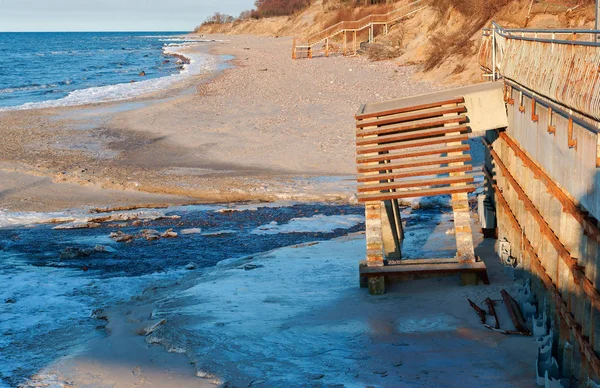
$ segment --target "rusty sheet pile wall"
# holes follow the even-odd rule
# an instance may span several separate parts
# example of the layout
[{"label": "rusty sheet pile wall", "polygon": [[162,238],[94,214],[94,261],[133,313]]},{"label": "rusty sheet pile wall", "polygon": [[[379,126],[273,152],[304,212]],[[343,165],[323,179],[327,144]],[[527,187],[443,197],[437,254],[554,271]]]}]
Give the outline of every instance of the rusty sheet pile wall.
[{"label": "rusty sheet pile wall", "polygon": [[485,169],[488,179],[488,191],[495,201],[499,240],[511,243],[509,254],[522,272],[531,276],[533,290],[538,297],[538,312],[549,319],[536,323],[546,326],[554,339],[551,354],[558,363],[560,376],[581,387],[599,379],[600,370],[600,233],[598,222],[600,215],[600,194],[598,121],[600,117],[600,45],[589,40],[594,34],[560,30],[542,32],[527,30],[505,30],[497,27],[484,33],[484,41],[480,53],[480,64],[491,73],[492,78],[504,78],[505,98],[509,126],[504,130],[488,131],[484,142],[489,148]]}]

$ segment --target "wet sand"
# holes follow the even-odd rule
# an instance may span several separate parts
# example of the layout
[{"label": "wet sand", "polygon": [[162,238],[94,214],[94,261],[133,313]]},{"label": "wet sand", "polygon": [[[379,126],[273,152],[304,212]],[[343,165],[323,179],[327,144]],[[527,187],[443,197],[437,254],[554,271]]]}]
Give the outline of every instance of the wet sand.
[{"label": "wet sand", "polygon": [[[304,200],[347,201],[354,191],[354,114],[362,103],[428,92],[434,89],[433,85],[411,81],[412,67],[400,67],[392,61],[372,62],[362,58],[335,57],[292,61],[290,57],[291,40],[242,36],[216,37],[222,41],[199,45],[197,49],[216,55],[235,56],[227,70],[195,77],[168,90],[131,101],[98,104],[92,106],[70,107],[0,113],[0,135],[3,139],[0,169],[8,180],[0,184],[0,207],[12,210],[56,210],[70,206],[60,193],[70,193],[78,198],[71,206],[124,204],[145,202],[224,202],[246,200]],[[31,185],[32,176],[49,178],[46,185]],[[36,200],[20,201],[20,191]],[[120,197],[105,189],[124,191]],[[83,189],[76,189],[63,183],[77,184]]]}]

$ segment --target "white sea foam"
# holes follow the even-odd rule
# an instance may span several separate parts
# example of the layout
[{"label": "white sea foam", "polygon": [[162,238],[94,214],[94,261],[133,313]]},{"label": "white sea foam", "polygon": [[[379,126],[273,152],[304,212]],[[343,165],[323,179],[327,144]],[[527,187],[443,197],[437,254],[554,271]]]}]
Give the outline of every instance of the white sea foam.
[{"label": "white sea foam", "polygon": [[133,83],[126,83],[76,90],[70,93],[65,97],[61,99],[27,103],[19,106],[0,108],[0,111],[20,110],[82,105],[102,102],[126,100],[145,94],[162,90],[172,85],[183,81],[189,77],[205,73],[216,70],[220,59],[216,56],[200,53],[181,52],[181,48],[188,48],[196,43],[185,43],[175,47],[165,46],[163,49],[165,53],[182,55],[189,59],[189,64],[184,64],[180,73],[158,78],[150,79]]}]

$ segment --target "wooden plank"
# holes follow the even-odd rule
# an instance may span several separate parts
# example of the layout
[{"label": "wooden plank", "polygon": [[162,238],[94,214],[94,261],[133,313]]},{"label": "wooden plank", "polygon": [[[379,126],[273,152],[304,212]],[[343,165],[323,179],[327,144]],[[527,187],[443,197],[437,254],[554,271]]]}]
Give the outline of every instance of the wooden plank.
[{"label": "wooden plank", "polygon": [[446,114],[461,113],[465,113],[467,108],[463,105],[458,105],[458,106],[435,108],[413,111],[392,115],[383,116],[378,118],[369,119],[358,121],[356,125],[357,128],[362,128],[372,126],[377,126],[400,123],[410,121],[431,118],[442,116]]},{"label": "wooden plank", "polygon": [[393,143],[389,143],[382,145],[376,145],[360,147],[357,148],[357,154],[365,154],[383,152],[401,149],[433,145],[444,144],[451,142],[465,141],[469,139],[468,134],[462,134],[458,135],[455,135],[443,137],[430,138]]},{"label": "wooden plank", "polygon": [[470,183],[474,181],[474,177],[472,176],[463,175],[463,176],[448,177],[429,179],[424,179],[408,180],[390,183],[384,183],[364,185],[359,185],[357,189],[358,193],[377,191],[405,188],[418,187],[425,187],[463,183]]},{"label": "wooden plank", "polygon": [[357,182],[363,182],[384,181],[403,178],[421,176],[433,176],[447,174],[453,172],[464,172],[473,170],[471,165],[463,165],[461,166],[451,166],[430,168],[432,167],[423,168],[403,169],[402,171],[380,174],[364,175],[357,177]]},{"label": "wooden plank", "polygon": [[471,160],[471,155],[467,155],[426,158],[418,158],[411,160],[393,163],[366,165],[358,166],[357,169],[359,173],[385,171],[400,169],[404,168],[425,166],[432,165],[440,165],[461,162],[467,162]]},{"label": "wooden plank", "polygon": [[[464,97],[456,97],[450,99],[434,102],[392,109],[377,112],[363,113],[357,115],[354,117],[358,120],[362,120],[375,117],[378,117],[406,112],[431,108],[438,107],[445,105],[456,104],[464,103]],[[366,111],[363,107],[362,112]]]},{"label": "wooden plank", "polygon": [[464,152],[469,151],[470,147],[469,144],[461,144],[463,145],[440,147],[442,148],[434,148],[419,150],[408,151],[404,152],[390,153],[380,155],[372,156],[363,156],[357,158],[357,163],[368,163],[384,161],[391,160],[395,160],[407,158],[431,155],[438,155],[445,154],[453,152]]},{"label": "wooden plank", "polygon": [[437,188],[430,189],[410,190],[390,193],[368,194],[358,194],[358,198],[359,202],[374,201],[381,201],[395,199],[411,198],[440,195],[458,193],[467,193],[475,191],[476,187],[469,185],[462,186],[458,186]]},{"label": "wooden plank", "polygon": [[392,142],[396,142],[408,140],[421,139],[443,135],[455,132],[465,132],[469,130],[468,126],[464,125],[459,125],[452,127],[440,127],[421,130],[417,130],[405,133],[381,136],[363,139],[357,139],[356,143],[357,147],[360,146],[376,144],[382,144]]},{"label": "wooden plank", "polygon": [[360,265],[360,274],[368,276],[371,275],[387,275],[396,274],[419,273],[449,273],[469,271],[480,272],[486,272],[486,266],[484,262],[464,263],[453,262],[447,263],[431,262],[433,263],[426,263],[427,259],[423,259],[424,264],[414,264],[406,265],[402,264],[394,265],[388,265],[376,267]]},{"label": "wooden plank", "polygon": [[401,132],[412,131],[414,130],[441,126],[454,123],[458,124],[467,122],[467,117],[464,115],[452,115],[454,116],[442,117],[436,117],[427,119],[411,121],[400,124],[379,126],[378,128],[372,129],[357,129],[356,134],[357,137],[362,137],[387,134]]}]

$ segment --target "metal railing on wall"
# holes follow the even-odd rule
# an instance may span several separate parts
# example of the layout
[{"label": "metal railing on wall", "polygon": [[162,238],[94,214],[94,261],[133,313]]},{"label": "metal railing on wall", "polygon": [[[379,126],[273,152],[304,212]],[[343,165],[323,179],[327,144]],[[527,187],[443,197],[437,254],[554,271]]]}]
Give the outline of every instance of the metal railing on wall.
[{"label": "metal railing on wall", "polygon": [[597,40],[600,30],[570,29],[505,29],[493,22],[493,28],[483,30],[483,39],[479,54],[479,63],[492,79],[507,78],[537,93],[577,111],[596,120],[600,120],[600,44]]}]

